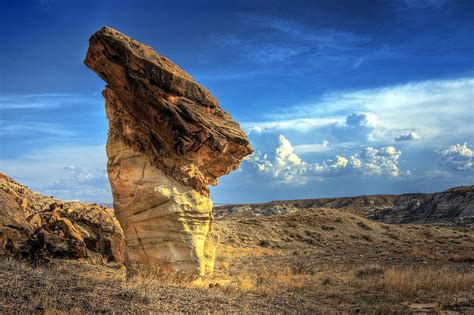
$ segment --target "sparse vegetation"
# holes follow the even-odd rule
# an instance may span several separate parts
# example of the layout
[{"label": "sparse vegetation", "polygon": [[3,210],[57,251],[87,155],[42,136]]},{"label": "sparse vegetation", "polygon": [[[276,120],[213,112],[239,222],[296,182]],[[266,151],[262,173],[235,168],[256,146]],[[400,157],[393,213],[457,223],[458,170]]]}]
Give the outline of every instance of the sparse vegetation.
[{"label": "sparse vegetation", "polygon": [[356,270],[356,274],[355,272],[356,277],[361,278],[377,277],[383,275],[385,271],[381,266],[377,265],[369,265],[360,268]]},{"label": "sparse vegetation", "polygon": [[455,253],[449,256],[448,259],[449,260],[455,262],[474,262],[474,253],[470,252],[466,252],[468,253]]},{"label": "sparse vegetation", "polygon": [[380,290],[385,294],[390,295],[395,295],[404,298],[417,298],[424,295],[439,296],[444,296],[460,292],[468,292],[474,288],[474,273],[470,272],[464,273],[452,268],[437,268],[416,266],[407,268],[393,267],[387,270],[382,277],[369,284],[373,289]]},{"label": "sparse vegetation", "polygon": [[[221,239],[217,254],[215,274],[211,277],[198,279],[182,274],[171,273],[168,265],[138,265],[130,267],[92,265],[81,261],[65,260],[35,267],[12,259],[0,259],[0,313],[17,312],[25,313],[40,312],[61,313],[122,312],[129,313],[162,311],[169,312],[238,312],[243,313],[266,312],[279,313],[291,311],[306,313],[360,313],[367,314],[408,313],[428,308],[430,312],[454,311],[471,314],[474,310],[474,274],[472,270],[472,255],[474,243],[469,233],[446,228],[420,227],[378,224],[338,210],[315,209],[303,212],[267,217],[233,220],[216,220],[214,226]],[[337,230],[322,228],[336,223],[338,218],[348,224],[337,224]],[[362,225],[370,226],[371,230],[365,229]],[[431,237],[426,239],[428,229]]]}]

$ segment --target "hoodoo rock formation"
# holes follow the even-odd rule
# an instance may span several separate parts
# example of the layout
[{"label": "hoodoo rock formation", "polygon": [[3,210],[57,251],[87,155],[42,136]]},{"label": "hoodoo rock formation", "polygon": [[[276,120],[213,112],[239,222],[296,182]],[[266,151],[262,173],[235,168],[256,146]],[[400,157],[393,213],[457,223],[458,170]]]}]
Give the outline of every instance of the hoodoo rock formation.
[{"label": "hoodoo rock formation", "polygon": [[107,143],[108,173],[113,195],[114,209],[125,233],[127,258],[130,262],[147,263],[165,263],[174,270],[203,275],[213,271],[216,237],[210,233],[212,222],[212,203],[210,199],[208,185],[216,185],[219,177],[237,169],[242,159],[252,152],[248,139],[237,123],[219,105],[215,98],[189,75],[168,59],[160,55],[147,46],[113,29],[105,27],[95,33],[91,38],[85,64],[100,76],[107,84],[103,93],[109,125],[109,131]]}]

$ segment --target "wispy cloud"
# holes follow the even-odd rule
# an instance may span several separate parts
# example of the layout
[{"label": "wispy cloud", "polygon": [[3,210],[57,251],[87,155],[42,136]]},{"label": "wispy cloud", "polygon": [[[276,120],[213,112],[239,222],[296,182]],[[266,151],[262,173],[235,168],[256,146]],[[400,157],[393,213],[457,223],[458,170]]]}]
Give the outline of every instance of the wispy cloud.
[{"label": "wispy cloud", "polygon": [[339,119],[333,117],[331,118],[304,118],[283,120],[252,122],[243,122],[241,125],[248,134],[259,134],[263,133],[276,132],[284,130],[292,130],[300,132],[307,132],[312,130],[316,128],[327,127],[331,126],[339,122]]},{"label": "wispy cloud", "polygon": [[90,96],[72,94],[50,93],[43,94],[10,95],[0,95],[0,111],[9,110],[36,109],[56,108],[59,107],[74,106],[78,104],[88,104],[97,102],[97,98]]},{"label": "wispy cloud", "polygon": [[[107,164],[105,150],[105,144],[97,145],[77,145],[64,145],[47,147],[31,151],[25,150],[25,154],[12,158],[6,158],[0,159],[0,170],[24,184],[35,190],[46,194],[51,193],[53,190],[60,194],[61,198],[70,199],[80,199],[86,201],[93,201],[110,202],[111,196],[108,190],[108,184],[103,177]],[[93,174],[95,179],[88,181],[91,177],[87,174]],[[71,165],[75,166],[72,168],[64,168]],[[64,189],[61,189],[60,185],[64,185]],[[95,180],[100,177],[99,181]],[[91,197],[94,192],[95,196]]]},{"label": "wispy cloud", "polygon": [[[350,135],[353,131],[361,132],[361,136],[357,140],[352,137],[351,141],[356,140],[363,144],[367,141],[367,135],[373,139],[382,142],[391,143],[402,134],[410,134],[415,129],[424,136],[420,140],[425,146],[438,147],[458,141],[469,141],[474,133],[474,102],[474,78],[433,81],[411,82],[404,84],[363,90],[331,92],[314,101],[290,106],[283,111],[267,114],[262,120],[241,124],[249,130],[257,130],[261,133],[285,133],[289,130],[307,132],[316,130],[325,137],[333,135],[341,136],[340,132],[347,131],[346,135]],[[336,137],[332,142],[338,138],[342,141],[346,141],[345,137]]]},{"label": "wispy cloud", "polygon": [[247,20],[263,28],[277,31],[281,34],[294,40],[300,40],[308,43],[310,47],[321,50],[326,49],[344,51],[353,49],[359,45],[364,44],[370,41],[368,38],[350,31],[346,30],[331,28],[312,28],[306,27],[298,22],[280,18],[275,16],[246,16]]},{"label": "wispy cloud", "polygon": [[[232,34],[218,34],[212,38],[220,45],[228,48],[242,56],[246,57],[248,61],[259,64],[272,64],[285,61],[303,56],[308,60],[313,56],[334,58],[338,55],[344,54],[344,59],[352,52],[358,51],[371,40],[366,37],[347,30],[331,28],[309,28],[297,22],[273,16],[256,16],[240,15],[241,19],[254,27],[254,33],[245,36]],[[362,63],[359,57],[354,59],[354,62]]]},{"label": "wispy cloud", "polygon": [[[71,144],[75,142],[86,143],[97,143],[96,137],[90,137],[95,132],[103,137],[106,126],[105,114],[103,108],[103,97],[98,94],[74,94],[48,93],[46,94],[4,95],[0,96],[0,135],[3,150],[0,150],[0,158],[21,155],[32,148],[47,147],[67,141]],[[98,121],[102,119],[103,123]]]},{"label": "wispy cloud", "polygon": [[58,198],[70,200],[78,200],[95,201],[104,200],[108,201],[111,194],[110,186],[105,168],[97,169],[84,169],[73,166],[67,166],[63,168],[64,172],[63,177],[55,181],[49,186],[45,188],[44,193],[49,195],[53,195]]},{"label": "wispy cloud", "polygon": [[69,137],[74,135],[75,133],[72,131],[55,123],[34,122],[14,121],[10,121],[0,120],[0,137],[19,136],[24,136],[33,135],[38,136],[38,134],[50,135],[54,135],[56,137]]},{"label": "wispy cloud", "polygon": [[410,9],[439,9],[443,7],[447,2],[449,0],[403,0],[399,2],[401,8]]},{"label": "wispy cloud", "polygon": [[306,144],[298,145],[293,146],[294,150],[294,152],[298,154],[309,153],[318,153],[330,151],[332,148],[331,144],[326,140],[325,140],[321,142],[323,143]]}]

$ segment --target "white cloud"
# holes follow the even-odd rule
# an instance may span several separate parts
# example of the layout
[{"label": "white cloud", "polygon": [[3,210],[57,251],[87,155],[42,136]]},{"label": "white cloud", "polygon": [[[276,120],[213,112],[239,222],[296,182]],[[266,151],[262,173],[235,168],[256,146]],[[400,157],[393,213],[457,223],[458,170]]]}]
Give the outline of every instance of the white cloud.
[{"label": "white cloud", "polygon": [[356,112],[346,117],[346,125],[351,126],[362,127],[377,128],[380,124],[378,117],[373,113]]},{"label": "white cloud", "polygon": [[57,137],[64,137],[73,136],[75,133],[70,130],[66,129],[55,123],[33,122],[14,122],[10,121],[0,120],[0,136],[4,137],[9,136],[22,135],[22,136],[42,134],[49,135],[53,135]]},{"label": "white cloud", "polygon": [[441,158],[439,163],[450,170],[455,171],[474,171],[474,151],[468,147],[467,142],[462,145],[458,144],[452,145],[445,149],[440,151]]},{"label": "white cloud", "polygon": [[46,93],[44,94],[9,95],[0,96],[0,110],[33,109],[56,108],[62,106],[69,106],[84,103],[86,104],[97,103],[97,98],[93,96],[69,94],[53,93]]},{"label": "white cloud", "polygon": [[398,163],[401,152],[392,146],[388,146],[377,149],[370,147],[365,148],[360,154],[353,155],[351,158],[353,167],[361,172],[362,174],[370,176],[377,175],[387,175],[391,177],[399,177],[401,173],[398,166]]},{"label": "white cloud", "polygon": [[273,158],[268,155],[257,152],[245,160],[260,172],[269,174],[283,182],[305,184],[308,180],[321,178],[352,174],[357,174],[365,176],[386,176],[390,178],[397,178],[403,175],[409,175],[409,171],[403,172],[399,170],[398,163],[401,152],[392,146],[383,147],[378,149],[371,147],[367,147],[361,152],[347,157],[340,155],[336,155],[335,158],[326,160],[321,163],[308,163],[302,160],[295,152],[294,148],[288,140],[281,134],[279,137],[279,144],[275,151]]},{"label": "white cloud", "polygon": [[293,146],[295,154],[296,153],[300,153],[298,154],[307,153],[316,153],[325,152],[331,150],[331,146],[329,142],[330,141],[325,140],[321,142],[323,143],[317,144],[307,144],[297,145]]},{"label": "white cloud", "polygon": [[[430,145],[437,145],[443,142],[447,143],[451,142],[453,136],[464,137],[474,134],[473,116],[474,78],[438,81],[413,82],[398,86],[344,93],[342,101],[331,106],[326,110],[339,110],[356,108],[373,113],[378,116],[387,130],[394,132],[398,130],[409,130],[415,128],[423,130],[424,143],[429,142]],[[387,132],[387,137],[392,134]]]},{"label": "white cloud", "polygon": [[[103,174],[106,168],[107,162],[105,151],[105,145],[77,145],[69,145],[53,146],[38,150],[27,152],[23,155],[11,158],[0,159],[0,170],[18,181],[36,191],[43,193],[48,194],[48,190],[60,190],[56,183],[62,183],[68,186],[70,190],[63,190],[59,196],[65,199],[79,199],[84,201],[111,202],[111,195],[108,190],[108,183],[95,181],[92,175]],[[74,165],[74,169],[68,168],[64,168],[65,165]],[[67,178],[71,178],[71,182],[67,182]],[[92,196],[95,192],[97,196]],[[95,184],[94,188],[90,185]],[[88,184],[88,177],[90,181]],[[74,181],[78,183],[73,184]]]},{"label": "white cloud", "polygon": [[253,63],[274,66],[276,63],[289,60],[300,57],[304,54],[306,60],[312,57],[317,57],[317,61],[326,58],[334,58],[337,56],[343,56],[345,60],[350,53],[356,54],[363,49],[370,40],[362,35],[346,30],[331,28],[324,28],[310,29],[299,23],[297,21],[287,20],[272,16],[252,16],[246,15],[241,17],[252,26],[253,33],[238,37],[233,34],[219,34],[214,36],[214,40],[221,46],[231,47],[231,51],[237,53],[239,57],[244,57],[249,61]]},{"label": "white cloud", "polygon": [[275,151],[275,155],[273,161],[271,161],[267,154],[262,154],[258,151],[246,159],[246,161],[255,167],[261,172],[272,174],[274,178],[279,178],[286,182],[306,182],[304,176],[307,171],[307,164],[302,161],[295,152],[290,142],[281,134],[279,137],[279,144]]},{"label": "white cloud", "polygon": [[298,119],[292,119],[276,121],[248,122],[243,122],[241,125],[244,130],[249,134],[256,134],[269,133],[281,131],[285,130],[286,131],[291,130],[299,132],[308,132],[316,128],[322,128],[327,127],[333,125],[339,121],[337,118],[302,118]]},{"label": "white cloud", "polygon": [[384,129],[380,122],[378,117],[376,114],[369,112],[357,112],[351,114],[347,116],[344,123],[340,123],[336,124],[332,127],[332,134],[337,138],[344,141],[353,140],[357,140],[361,141],[368,140],[370,141],[375,140],[376,137],[384,131]]},{"label": "white cloud", "polygon": [[412,131],[411,132],[403,134],[395,138],[395,141],[407,141],[420,140],[421,138],[421,136],[416,133],[417,132]]},{"label": "white cloud", "polygon": [[331,28],[323,28],[311,29],[307,28],[303,25],[291,20],[284,19],[274,16],[244,16],[251,22],[266,29],[270,29],[279,33],[285,37],[294,40],[305,42],[312,48],[321,50],[344,51],[350,50],[355,48],[370,41],[370,39],[350,31]]},{"label": "white cloud", "polygon": [[93,201],[101,200],[103,195],[111,194],[110,187],[107,174],[105,169],[84,169],[72,166],[63,167],[65,173],[61,179],[57,180],[51,185],[44,190],[44,193],[53,195],[58,198],[71,200],[72,199],[79,199]]},{"label": "white cloud", "polygon": [[[284,112],[269,113],[262,121],[242,124],[244,127],[261,126],[260,132],[277,132],[285,134],[289,131],[307,132],[318,129],[318,133],[333,131],[335,136],[339,136],[339,141],[347,141],[348,133],[343,131],[357,130],[362,138],[358,138],[359,144],[365,144],[367,139],[376,140],[380,142],[391,143],[403,133],[414,129],[423,130],[423,136],[420,142],[425,147],[435,148],[441,145],[449,145],[457,141],[471,137],[474,132],[474,110],[473,106],[474,94],[474,78],[432,81],[412,82],[400,85],[353,91],[341,91],[325,94],[318,100],[286,107]],[[360,113],[366,113],[366,117],[360,116]],[[348,118],[355,113],[356,117]]]}]

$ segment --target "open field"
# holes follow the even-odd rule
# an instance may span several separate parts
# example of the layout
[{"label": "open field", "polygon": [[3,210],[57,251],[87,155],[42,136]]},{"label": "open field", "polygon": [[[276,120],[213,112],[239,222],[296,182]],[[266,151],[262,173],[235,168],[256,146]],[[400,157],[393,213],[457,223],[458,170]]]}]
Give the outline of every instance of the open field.
[{"label": "open field", "polygon": [[221,240],[216,259],[216,270],[211,278],[196,280],[170,276],[165,270],[165,266],[137,267],[126,269],[118,265],[100,266],[72,260],[57,260],[50,264],[33,267],[29,264],[5,258],[0,261],[0,312],[17,312],[60,313],[177,311],[186,312],[262,312],[345,313],[382,314],[398,312],[450,312],[474,313],[474,235],[470,230],[419,225],[391,225],[370,221],[354,214],[333,209],[312,209],[295,213],[263,217],[244,217],[215,220],[213,227]]}]

